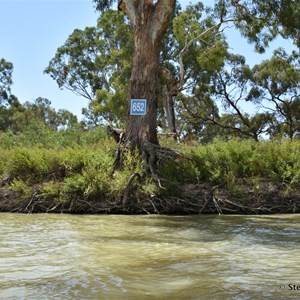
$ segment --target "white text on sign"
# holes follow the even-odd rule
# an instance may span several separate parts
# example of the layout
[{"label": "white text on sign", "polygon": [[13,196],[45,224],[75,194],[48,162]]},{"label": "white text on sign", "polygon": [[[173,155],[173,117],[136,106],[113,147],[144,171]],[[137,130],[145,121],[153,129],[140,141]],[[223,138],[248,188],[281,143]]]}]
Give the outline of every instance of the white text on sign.
[{"label": "white text on sign", "polygon": [[147,101],[146,99],[131,99],[130,115],[146,115]]}]

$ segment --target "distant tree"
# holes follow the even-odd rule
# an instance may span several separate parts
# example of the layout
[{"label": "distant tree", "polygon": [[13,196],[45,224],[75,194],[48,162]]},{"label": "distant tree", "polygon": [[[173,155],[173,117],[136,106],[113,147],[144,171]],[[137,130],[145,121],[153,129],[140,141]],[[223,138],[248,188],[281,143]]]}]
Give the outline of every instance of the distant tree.
[{"label": "distant tree", "polygon": [[[224,114],[221,118],[218,119],[207,116],[205,120],[223,128],[225,133],[236,136],[258,140],[262,134],[268,133],[270,123],[273,119],[273,115],[268,112],[260,112],[253,104],[252,106],[247,102],[249,99],[249,92],[251,95],[250,79],[252,76],[252,71],[250,67],[245,64],[245,57],[238,55],[228,54],[226,60],[226,64],[222,71],[216,73],[214,80],[214,89],[213,93],[215,100],[223,106]],[[250,112],[245,111],[247,108]]]},{"label": "distant tree", "polygon": [[56,124],[57,129],[64,129],[77,127],[79,125],[78,122],[77,116],[70,112],[70,111],[63,109],[59,109],[56,114],[57,115],[56,120]]},{"label": "distant tree", "polygon": [[0,130],[6,131],[10,130],[14,132],[21,132],[25,130],[30,126],[34,124],[40,124],[44,126],[53,130],[66,129],[66,128],[78,126],[77,117],[70,112],[66,110],[60,110],[56,111],[55,109],[51,107],[51,101],[45,98],[39,97],[33,102],[25,102],[24,104],[20,104],[17,100],[10,103],[10,105],[6,107],[0,106]]},{"label": "distant tree", "polygon": [[18,110],[21,106],[16,96],[11,93],[11,85],[13,84],[12,77],[13,68],[13,64],[9,62],[2,58],[0,61],[0,130],[7,130],[11,125],[11,119],[14,111]]},{"label": "distant tree", "polygon": [[192,95],[189,96],[182,93],[177,98],[178,107],[176,107],[177,115],[177,121],[179,133],[184,140],[188,139],[199,140],[203,142],[208,142],[219,136],[220,132],[219,128],[218,128],[206,120],[209,118],[216,120],[220,119],[219,111],[218,107],[211,96],[211,86],[208,84],[204,84],[197,88],[194,89]]},{"label": "distant tree", "polygon": [[264,61],[260,64],[253,67],[252,71],[253,75],[251,76],[252,82],[252,89],[248,98],[256,103],[274,115],[275,119],[272,128],[272,134],[276,135],[280,134],[287,137],[292,138],[300,135],[300,54],[295,52],[288,56],[283,49],[279,49],[274,52],[273,58]]},{"label": "distant tree", "polygon": [[9,98],[11,90],[11,86],[13,83],[12,79],[13,65],[12,63],[8,62],[3,58],[1,58],[0,61],[0,105],[9,100]]},{"label": "distant tree", "polygon": [[14,123],[13,118],[14,120],[15,115],[24,110],[21,104],[18,100],[14,95],[10,95],[9,97],[9,101],[5,104],[0,104],[0,130],[4,131],[12,129],[13,123]]},{"label": "distant tree", "polygon": [[57,111],[51,106],[51,101],[46,98],[39,97],[33,102],[26,102],[23,106],[24,110],[21,114],[26,117],[23,118],[25,123],[24,125],[25,127],[34,122],[37,123],[41,123],[47,127],[57,130],[61,128],[66,128],[74,126],[78,123],[77,117],[67,110],[61,109]]},{"label": "distant tree", "polygon": [[51,101],[45,98],[39,97],[33,102],[26,102],[22,105],[19,101],[18,98],[11,93],[11,86],[13,83],[12,78],[13,68],[13,64],[2,58],[0,61],[0,130],[6,131],[11,130],[14,132],[21,132],[31,124],[36,123],[41,123],[50,128],[56,130],[60,128],[64,128],[74,126],[78,124],[77,117],[67,110],[59,110],[58,112],[53,108],[51,106]]},{"label": "distant tree", "polygon": [[56,81],[60,88],[65,88],[70,90],[76,94],[89,100],[88,108],[83,112],[91,124],[96,124],[104,120],[117,124],[124,123],[126,119],[126,101],[128,90],[128,82],[130,77],[132,54],[133,50],[132,37],[129,25],[124,16],[115,11],[109,10],[99,18],[96,27],[88,27],[83,30],[76,29],[69,37],[63,46],[59,47],[54,58],[50,61],[49,65],[44,72],[48,74]]}]

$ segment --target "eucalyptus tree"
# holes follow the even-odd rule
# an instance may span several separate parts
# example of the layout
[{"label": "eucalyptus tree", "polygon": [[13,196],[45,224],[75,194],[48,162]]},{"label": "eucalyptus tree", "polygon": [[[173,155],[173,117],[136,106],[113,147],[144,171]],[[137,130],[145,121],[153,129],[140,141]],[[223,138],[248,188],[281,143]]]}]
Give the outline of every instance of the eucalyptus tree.
[{"label": "eucalyptus tree", "polygon": [[[161,68],[160,59],[160,53],[163,47],[162,43],[167,33],[174,13],[176,2],[175,0],[145,0],[141,1],[129,0],[122,0],[118,2],[118,9],[127,15],[130,22],[134,43],[133,60],[128,99],[140,98],[147,99],[147,112],[145,116],[136,116],[128,115],[126,133],[126,140],[130,143],[132,147],[138,147],[149,165],[153,165],[157,157],[158,147],[158,143],[156,126],[157,114],[157,105],[159,96],[158,89],[158,82]],[[213,25],[208,31],[211,32],[219,32],[223,23],[228,22],[234,22],[243,33],[251,41],[255,42],[258,50],[262,51],[264,46],[267,46],[269,41],[279,34],[291,36],[291,35],[297,39],[297,30],[288,31],[284,29],[292,29],[291,24],[286,21],[286,17],[283,12],[295,7],[294,1],[280,1],[274,0],[260,1],[256,0],[248,1],[241,1],[235,0],[227,1],[223,0],[217,2],[215,13],[219,18],[219,22]],[[185,53],[189,50],[189,46],[199,42],[205,33],[202,32],[188,41],[182,50],[179,62],[180,66],[180,77],[173,83],[180,87],[187,76],[183,58]],[[94,0],[99,11],[103,11],[111,6],[115,1],[106,1]],[[292,26],[297,23],[297,18],[293,18]]]},{"label": "eucalyptus tree", "polygon": [[300,135],[300,57],[299,53],[293,52],[290,56],[282,49],[277,49],[271,58],[253,67],[251,79],[252,83],[252,88],[248,99],[254,101],[259,105],[274,115],[275,119],[272,128],[272,134],[274,135],[278,134],[292,138]]},{"label": "eucalyptus tree", "polygon": [[95,27],[87,27],[83,30],[76,29],[69,37],[62,47],[58,48],[54,58],[50,62],[44,73],[48,74],[55,80],[60,88],[65,88],[70,90],[76,94],[85,98],[89,101],[88,108],[84,109],[84,114],[87,118],[89,122],[97,124],[103,120],[105,120],[111,123],[120,124],[124,123],[126,118],[126,99],[128,92],[128,84],[131,70],[132,50],[132,37],[128,23],[125,19],[124,15],[120,14],[116,11],[109,10],[100,16]]},{"label": "eucalyptus tree", "polygon": [[[124,118],[126,122],[125,144],[133,148],[138,148],[146,163],[147,170],[153,174],[154,163],[160,156],[164,150],[158,145],[157,130],[158,108],[162,94],[161,81],[165,82],[166,89],[165,93],[170,99],[189,87],[193,90],[192,84],[199,90],[202,84],[211,78],[205,68],[217,69],[221,67],[226,46],[221,33],[229,22],[234,23],[247,38],[256,45],[257,50],[262,52],[269,42],[279,34],[285,37],[292,37],[297,44],[299,40],[298,17],[299,6],[296,1],[260,0],[219,0],[210,12],[211,17],[205,20],[198,15],[203,11],[201,3],[193,12],[194,16],[188,12],[181,16],[175,13],[176,5],[181,1],[169,0],[93,0],[102,18],[114,3],[118,3],[119,18],[123,18],[121,23],[114,22],[112,32],[117,33],[122,28],[126,28],[123,42],[107,45],[103,29],[85,29],[90,32],[91,40],[90,46],[86,48],[82,38],[83,31],[77,31],[73,39],[68,41],[75,54],[63,47],[58,50],[58,56],[49,64],[50,69],[46,70],[58,83],[61,87],[67,83],[67,87],[74,88],[93,103],[95,94],[99,100],[92,107],[108,102],[117,106],[107,106],[108,115],[117,107],[124,109],[120,116]],[[147,111],[145,115],[130,115],[130,99],[147,99]],[[112,98],[116,89],[111,88],[111,78],[118,78],[118,85],[123,82],[122,97]],[[168,34],[175,36],[177,40],[172,45],[171,51],[164,51]],[[214,60],[215,65],[207,60],[210,51],[217,51],[215,57],[221,57],[219,62]],[[111,48],[116,50],[113,63],[114,69],[108,68]],[[130,63],[122,57],[124,47],[129,50],[124,52],[131,57]],[[101,56],[95,54],[99,47],[107,55]],[[292,16],[289,20],[285,14],[292,9]],[[56,63],[60,68],[60,74],[55,73]],[[129,102],[117,102],[125,96]],[[99,105],[97,111],[102,112],[103,106]],[[77,80],[81,75],[84,81]],[[90,58],[82,59],[86,54]],[[62,59],[66,59],[65,63],[61,64]],[[168,55],[162,59],[164,53]],[[68,62],[68,55],[72,57]]]},{"label": "eucalyptus tree", "polygon": [[177,118],[178,128],[180,136],[183,141],[192,140],[197,140],[206,143],[212,141],[214,138],[219,137],[222,132],[219,126],[215,126],[215,124],[207,121],[208,117],[214,120],[220,120],[220,114],[219,109],[215,102],[213,98],[210,91],[211,87],[207,84],[203,84],[194,90],[192,95],[187,95],[182,93],[178,96],[177,103]]},{"label": "eucalyptus tree", "polygon": [[[174,12],[176,5],[176,0],[165,0],[153,1],[147,0],[145,1],[118,1],[118,9],[127,15],[130,23],[133,36],[134,45],[132,66],[129,89],[128,99],[147,99],[147,113],[141,116],[137,116],[128,114],[126,129],[126,143],[132,148],[138,148],[146,163],[147,169],[153,176],[154,172],[153,168],[155,162],[162,154],[165,150],[158,146],[157,131],[157,109],[160,97],[159,84],[160,77],[166,80],[168,89],[167,93],[171,96],[177,95],[187,83],[190,76],[188,69],[188,62],[187,55],[200,40],[204,40],[208,45],[210,40],[205,41],[205,35],[215,35],[219,33],[220,25],[230,20],[225,19],[222,11],[221,17],[217,25],[212,19],[203,24],[195,22],[195,20],[199,21],[199,17],[189,18],[191,14],[182,19],[181,24],[187,20],[188,27],[186,31],[178,30],[178,38],[181,34],[185,39],[181,43],[181,47],[176,50],[178,54],[176,58],[177,68],[173,64],[161,63],[160,59],[160,55],[164,47],[163,43],[171,25],[171,21],[175,16]],[[95,1],[97,5],[97,9],[101,11],[107,10],[114,1]],[[176,28],[174,28],[174,35],[176,35]],[[206,29],[203,25],[210,27]]]},{"label": "eucalyptus tree", "polygon": [[214,79],[214,90],[212,91],[213,97],[218,104],[223,107],[223,115],[219,119],[206,116],[207,121],[223,128],[225,133],[229,135],[238,136],[244,138],[252,138],[257,141],[263,135],[268,133],[270,125],[273,121],[274,117],[272,113],[262,110],[253,103],[249,101],[253,92],[251,88],[251,79],[253,76],[253,71],[245,62],[245,58],[240,55],[228,54],[226,60],[226,66],[220,71],[216,72]]},{"label": "eucalyptus tree", "polygon": [[11,119],[14,111],[19,109],[21,106],[16,96],[11,93],[11,87],[13,83],[12,77],[13,69],[13,64],[7,61],[3,58],[1,58],[0,63],[0,130],[6,130],[10,128],[11,124]]},{"label": "eucalyptus tree", "polygon": [[[223,112],[222,116],[209,114],[195,114],[189,113],[195,118],[203,119],[224,129],[224,133],[231,135],[258,140],[262,136],[271,136],[278,135],[290,137],[299,136],[300,130],[300,73],[299,54],[295,52],[288,56],[283,49],[279,49],[274,52],[274,56],[270,59],[266,60],[252,68],[245,64],[245,57],[238,55],[228,54],[226,60],[226,66],[220,71],[216,71],[213,88],[210,93],[210,96],[219,107],[223,106]],[[194,103],[191,101],[190,106]]]},{"label": "eucalyptus tree", "polygon": [[7,61],[3,58],[1,58],[0,63],[0,104],[4,104],[9,98],[11,91],[11,86],[13,83],[12,79],[13,65],[12,63]]},{"label": "eucalyptus tree", "polygon": [[[45,72],[58,82],[59,87],[68,89],[76,94],[89,100],[88,107],[83,109],[83,113],[86,117],[86,121],[91,125],[99,124],[105,120],[109,122],[120,126],[127,119],[127,100],[128,90],[131,73],[133,47],[132,34],[128,20],[124,15],[110,9],[100,15],[96,27],[89,27],[83,30],[76,29],[69,37],[63,46],[59,47],[54,58],[50,62]],[[199,3],[182,11],[178,4],[175,10],[173,21],[164,39],[160,55],[160,78],[158,86],[159,93],[158,110],[158,116],[160,124],[164,123],[165,114],[166,112],[167,121],[172,132],[176,132],[174,106],[174,98],[182,91],[192,86],[193,82],[201,80],[204,85],[204,74],[208,78],[207,74],[222,61],[225,45],[221,36],[214,38],[209,29],[203,36],[201,44],[195,45],[189,42],[208,29],[214,24],[212,13]],[[181,61],[180,66],[177,61]]]},{"label": "eucalyptus tree", "polygon": [[[279,35],[285,38],[292,38],[295,44],[299,46],[300,42],[300,3],[296,1],[278,1],[268,0],[266,1],[217,1],[214,10],[215,17],[219,16],[220,21],[210,25],[206,30],[189,39],[187,34],[181,38],[186,41],[184,45],[195,47],[204,58],[203,67],[196,67],[195,78],[199,77],[199,85],[196,81],[192,82],[193,89],[198,91],[189,94],[193,97],[180,97],[186,100],[180,104],[181,108],[179,114],[185,115],[190,124],[202,124],[201,128],[213,124],[223,129],[223,134],[230,135],[237,135],[241,137],[250,137],[256,139],[265,134],[269,134],[274,126],[276,117],[272,111],[268,111],[255,109],[255,113],[244,111],[240,107],[244,106],[249,88],[249,80],[248,76],[250,71],[240,60],[240,66],[234,65],[227,58],[227,65],[223,69],[224,56],[230,57],[226,51],[220,35],[219,44],[210,43],[210,47],[202,48],[207,42],[203,37],[207,32],[217,27],[219,31],[229,22],[233,22],[250,42],[254,42],[257,51],[263,52],[270,42]],[[219,99],[226,108],[223,116],[219,116],[215,107]],[[189,49],[183,47],[181,53],[186,62],[188,53],[194,53]],[[212,90],[209,81],[217,74]],[[188,28],[183,22],[179,28]],[[206,103],[206,112],[203,108],[203,103]],[[214,55],[215,48],[220,52]],[[185,78],[188,77],[189,72],[185,72]],[[193,58],[200,57],[194,54]],[[175,18],[181,19],[181,15]],[[205,77],[200,75],[205,73]],[[233,90],[229,88],[235,86]],[[285,124],[284,128],[289,127]]]},{"label": "eucalyptus tree", "polygon": [[14,117],[14,127],[19,128],[18,131],[21,131],[28,126],[33,123],[41,124],[45,126],[54,130],[62,129],[75,126],[78,124],[77,117],[70,112],[64,109],[60,109],[56,111],[51,105],[51,102],[48,98],[39,97],[33,102],[25,102],[22,106],[19,117]]},{"label": "eucalyptus tree", "polygon": [[266,47],[268,47],[269,43],[279,36],[286,38],[290,38],[296,46],[300,47],[300,2],[297,0],[247,0],[219,0],[218,3],[225,10],[227,14],[229,13],[233,15],[235,19],[235,25],[248,40],[250,43],[254,42],[257,52],[264,52]]},{"label": "eucalyptus tree", "polygon": [[[191,120],[186,113],[188,109],[183,109],[187,104],[187,99],[192,102],[197,102],[200,108],[204,106],[199,101],[201,90],[207,95],[208,86],[211,84],[211,77],[215,70],[222,68],[227,50],[227,45],[224,34],[215,29],[220,27],[221,23],[217,21],[214,11],[200,3],[187,6],[185,10],[179,11],[173,19],[171,25],[171,37],[167,40],[172,41],[173,45],[167,49],[171,54],[162,60],[161,73],[164,77],[167,89],[167,103],[166,108],[175,106],[176,112],[173,112],[173,120],[176,114],[176,124],[171,122],[171,129],[187,134],[185,129],[193,127],[193,133],[199,126],[193,126],[198,122],[188,125]],[[168,114],[172,116],[170,108]]]}]

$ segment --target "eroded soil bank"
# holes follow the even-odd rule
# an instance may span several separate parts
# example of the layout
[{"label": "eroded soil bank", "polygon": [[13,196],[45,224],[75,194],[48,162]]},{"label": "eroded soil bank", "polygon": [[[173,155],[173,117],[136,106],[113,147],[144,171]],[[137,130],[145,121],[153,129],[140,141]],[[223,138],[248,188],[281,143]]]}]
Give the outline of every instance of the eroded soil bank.
[{"label": "eroded soil bank", "polygon": [[227,187],[220,185],[213,185],[209,183],[201,182],[197,184],[187,184],[182,187],[180,194],[170,196],[166,195],[162,197],[152,196],[145,197],[141,199],[133,193],[126,199],[126,203],[123,203],[124,198],[107,199],[110,197],[104,197],[101,199],[85,200],[84,197],[76,196],[72,200],[64,201],[54,198],[45,197],[39,191],[39,186],[32,187],[32,193],[30,197],[26,198],[19,194],[8,189],[5,185],[0,188],[0,212],[29,213],[62,213],[85,214],[107,213],[122,214],[234,214],[264,214],[287,213],[300,213],[300,186],[289,188],[283,184],[279,184],[268,180],[260,180],[255,186],[240,182],[235,190],[231,190]]}]

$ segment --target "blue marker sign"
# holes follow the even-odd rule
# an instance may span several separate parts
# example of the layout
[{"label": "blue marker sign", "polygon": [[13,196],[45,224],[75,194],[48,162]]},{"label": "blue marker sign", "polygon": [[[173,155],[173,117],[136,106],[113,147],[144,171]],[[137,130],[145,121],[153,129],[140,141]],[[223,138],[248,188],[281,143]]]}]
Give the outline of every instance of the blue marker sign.
[{"label": "blue marker sign", "polygon": [[146,111],[147,101],[146,99],[131,99],[130,115],[146,115]]}]

